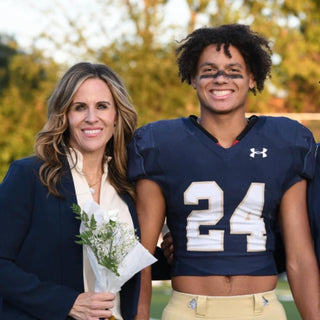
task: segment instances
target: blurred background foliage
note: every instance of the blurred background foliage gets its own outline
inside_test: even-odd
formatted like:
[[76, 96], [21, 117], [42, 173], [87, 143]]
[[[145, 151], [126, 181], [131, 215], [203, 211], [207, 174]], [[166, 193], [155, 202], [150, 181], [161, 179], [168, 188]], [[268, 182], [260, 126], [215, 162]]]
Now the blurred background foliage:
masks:
[[[185, 17], [186, 22], [184, 26], [178, 26], [173, 22], [169, 25], [164, 25], [166, 8], [173, 0], [92, 0], [90, 5], [98, 7], [99, 17], [85, 12], [80, 15], [73, 15], [56, 1], [54, 9], [45, 9], [33, 1], [34, 9], [45, 15], [49, 26], [35, 35], [33, 45], [27, 50], [22, 48], [12, 35], [0, 33], [0, 182], [13, 160], [32, 154], [35, 135], [42, 127], [46, 119], [46, 103], [59, 77], [71, 64], [81, 61], [88, 61], [104, 63], [112, 67], [123, 79], [130, 93], [139, 115], [139, 125], [162, 118], [171, 118], [193, 114], [198, 114], [198, 104], [194, 90], [186, 84], [180, 84], [175, 56], [176, 43], [194, 29], [205, 25], [213, 26], [225, 23], [242, 23], [250, 25], [252, 29], [261, 33], [271, 40], [274, 52], [272, 80], [267, 81], [265, 91], [256, 97], [250, 96], [247, 108], [248, 112], [256, 113], [277, 112], [320, 112], [320, 21], [320, 0], [184, 0], [189, 13]], [[59, 62], [55, 57], [55, 53], [59, 50], [70, 55], [69, 61]], [[104, 40], [93, 46], [91, 41], [97, 36]], [[57, 30], [65, 30], [63, 38], [54, 36]], [[88, 31], [94, 23], [95, 31]], [[110, 19], [116, 20], [111, 27]], [[45, 49], [44, 42], [49, 49]]]

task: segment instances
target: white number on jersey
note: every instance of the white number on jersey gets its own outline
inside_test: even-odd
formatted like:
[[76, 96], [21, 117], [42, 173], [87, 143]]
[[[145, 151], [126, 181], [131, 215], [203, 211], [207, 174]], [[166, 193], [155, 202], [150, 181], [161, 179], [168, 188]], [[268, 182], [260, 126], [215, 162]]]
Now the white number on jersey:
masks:
[[[187, 219], [186, 236], [187, 234], [187, 251], [224, 251], [224, 230], [211, 230], [206, 234], [200, 234], [200, 226], [215, 226], [224, 215], [224, 196], [223, 191], [215, 181], [205, 181], [203, 182], [192, 182], [184, 194], [184, 201], [185, 205], [196, 205], [203, 199], [208, 201], [208, 208], [204, 210], [192, 210]], [[264, 219], [261, 217], [264, 204], [264, 193], [265, 185], [262, 183], [252, 183], [249, 188], [244, 198], [233, 213], [230, 219], [230, 234], [247, 234], [247, 252], [266, 251], [266, 233]]]

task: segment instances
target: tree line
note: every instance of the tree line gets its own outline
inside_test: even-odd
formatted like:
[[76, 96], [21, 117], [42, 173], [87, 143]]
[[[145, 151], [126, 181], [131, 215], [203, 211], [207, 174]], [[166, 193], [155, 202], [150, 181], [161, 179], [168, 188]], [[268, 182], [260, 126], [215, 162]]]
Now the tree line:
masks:
[[[267, 82], [264, 92], [256, 97], [250, 97], [247, 108], [248, 112], [254, 113], [275, 112], [320, 112], [320, 40], [320, 0], [306, 0], [302, 2], [294, 0], [239, 0], [235, 1], [227, 0], [184, 0], [189, 13], [185, 26], [164, 26], [165, 7], [169, 5], [170, 0], [143, 0], [139, 1], [127, 0], [91, 0], [109, 15], [112, 7], [119, 11], [119, 23], [130, 23], [130, 32], [125, 27], [119, 31], [117, 38], [112, 38], [113, 31], [107, 28], [104, 20], [95, 22], [106, 40], [97, 48], [90, 47], [90, 37], [86, 33], [86, 27], [80, 18], [65, 17], [72, 35], [63, 39], [70, 49], [77, 51], [77, 60], [105, 63], [115, 70], [123, 79], [130, 93], [139, 115], [139, 125], [163, 118], [171, 118], [193, 114], [198, 114], [198, 105], [194, 90], [179, 81], [175, 53], [176, 43], [194, 29], [205, 25], [212, 26], [224, 23], [240, 23], [249, 24], [253, 30], [260, 32], [272, 41], [274, 54], [272, 78]], [[4, 34], [0, 36], [0, 182], [12, 160], [32, 154], [35, 134], [42, 128], [47, 116], [46, 103], [58, 79], [68, 66], [68, 63], [57, 62], [54, 58], [54, 54], [49, 55], [42, 49], [36, 46], [37, 42], [45, 40], [58, 49], [64, 47], [47, 28], [35, 36], [35, 46], [23, 51], [13, 36]], [[162, 37], [168, 30], [177, 32], [172, 36]], [[46, 12], [49, 20], [54, 18], [53, 13]], [[59, 24], [54, 25], [59, 28]]]

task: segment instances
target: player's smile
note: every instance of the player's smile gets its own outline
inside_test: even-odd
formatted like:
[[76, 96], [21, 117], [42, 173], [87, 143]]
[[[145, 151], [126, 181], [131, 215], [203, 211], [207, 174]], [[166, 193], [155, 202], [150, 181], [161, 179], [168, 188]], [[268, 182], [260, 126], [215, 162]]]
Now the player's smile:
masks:
[[210, 91], [215, 98], [219, 99], [223, 98], [223, 99], [228, 97], [229, 95], [233, 93], [233, 90], [214, 90]]
[[224, 52], [222, 46], [220, 51], [217, 51], [217, 46], [213, 44], [204, 49], [199, 59], [197, 73], [192, 82], [193, 86], [197, 91], [202, 110], [208, 109], [218, 113], [227, 113], [240, 108], [244, 109], [249, 88], [254, 87], [254, 82], [252, 74], [248, 71], [244, 60], [238, 49], [232, 46], [229, 47], [231, 57], [228, 57]]

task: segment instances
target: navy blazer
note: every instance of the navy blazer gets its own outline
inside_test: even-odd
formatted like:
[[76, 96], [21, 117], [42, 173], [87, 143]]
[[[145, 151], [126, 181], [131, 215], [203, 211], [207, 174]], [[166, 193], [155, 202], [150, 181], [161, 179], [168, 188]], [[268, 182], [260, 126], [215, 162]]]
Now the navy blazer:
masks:
[[[75, 243], [76, 236], [79, 232], [80, 221], [76, 219], [71, 207], [73, 203], [77, 203], [71, 172], [68, 165], [65, 166], [62, 183], [57, 186], [63, 200], [48, 193], [48, 189], [41, 183], [38, 177], [38, 171], [41, 163], [35, 156], [16, 161], [12, 163], [6, 176], [0, 186], [0, 294], [2, 307], [1, 320], [24, 320], [35, 319], [56, 320], [71, 319], [68, 314], [78, 295], [84, 291], [83, 282], [82, 246]], [[137, 274], [123, 286], [120, 292], [122, 317], [126, 320], [132, 320], [136, 313], [140, 282], [140, 274]], [[126, 194], [123, 198], [127, 202], [136, 230], [138, 226], [135, 208], [132, 199]]]

